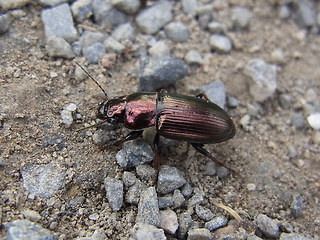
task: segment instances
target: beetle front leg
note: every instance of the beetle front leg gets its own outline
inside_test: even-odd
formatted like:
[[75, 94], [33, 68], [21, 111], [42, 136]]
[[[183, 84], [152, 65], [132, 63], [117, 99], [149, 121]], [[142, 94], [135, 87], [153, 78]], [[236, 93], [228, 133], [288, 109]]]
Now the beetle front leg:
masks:
[[131, 132], [126, 136], [124, 138], [117, 141], [112, 145], [116, 146], [120, 146], [125, 142], [131, 140], [133, 140], [141, 136], [142, 136], [143, 132], [143, 130], [138, 130], [140, 131], [133, 131]]

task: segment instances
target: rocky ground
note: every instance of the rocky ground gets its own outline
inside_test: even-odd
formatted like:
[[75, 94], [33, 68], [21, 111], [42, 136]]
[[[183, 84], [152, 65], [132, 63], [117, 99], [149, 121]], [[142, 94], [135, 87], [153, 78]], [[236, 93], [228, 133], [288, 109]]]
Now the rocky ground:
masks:
[[[145, 7], [142, 1], [112, 1], [113, 6], [107, 1], [78, 1], [62, 5], [57, 1], [0, 0], [2, 12], [0, 16], [0, 85], [0, 191], [0, 237], [11, 239], [38, 239], [39, 234], [51, 239], [166, 239], [190, 239], [320, 239], [319, 125], [320, 99], [320, 40], [319, 36], [320, 8], [318, 1], [278, 0], [260, 1], [240, 0], [216, 1], [188, 0], [177, 2], [147, 2]], [[121, 149], [109, 146], [102, 149], [100, 145], [114, 141], [130, 131], [120, 126], [105, 126], [83, 129], [96, 123], [97, 104], [105, 97], [99, 88], [74, 62], [86, 68], [111, 97], [157, 88], [165, 88], [169, 91], [189, 95], [206, 92], [211, 100], [224, 107], [236, 124], [237, 132], [234, 138], [221, 144], [204, 147], [238, 174], [231, 173], [225, 168], [213, 164], [182, 141], [176, 141], [160, 138], [162, 166], [157, 184], [153, 182], [154, 170], [152, 166], [153, 153], [147, 138], [127, 143]], [[241, 219], [230, 210], [223, 210], [224, 205], [233, 209]], [[146, 237], [142, 234], [154, 234], [154, 238]]]

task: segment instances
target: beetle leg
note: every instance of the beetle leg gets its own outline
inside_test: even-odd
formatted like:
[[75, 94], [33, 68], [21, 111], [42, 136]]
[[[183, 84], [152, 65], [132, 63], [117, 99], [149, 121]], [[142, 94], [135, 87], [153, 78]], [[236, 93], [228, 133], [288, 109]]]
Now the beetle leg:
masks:
[[226, 166], [225, 165], [224, 163], [218, 160], [214, 157], [207, 151], [202, 147], [205, 145], [201, 144], [191, 143], [191, 144], [195, 149], [197, 151], [210, 159], [221, 166], [222, 166], [230, 170], [231, 172], [236, 173], [237, 173], [236, 171]]
[[153, 178], [154, 185], [155, 183], [156, 185], [158, 175], [160, 168], [161, 163], [159, 155], [158, 144], [159, 146], [159, 140], [160, 136], [157, 132], [154, 138], [154, 149], [155, 155], [153, 161], [153, 166], [155, 170], [154, 180]]
[[140, 131], [133, 131], [131, 132], [126, 136], [124, 138], [117, 141], [112, 145], [118, 146], [120, 146], [125, 142], [131, 140], [133, 140], [141, 136], [143, 132], [143, 130], [138, 130]]
[[198, 98], [205, 99], [207, 101], [211, 102], [207, 95], [204, 93], [200, 93], [195, 96]]

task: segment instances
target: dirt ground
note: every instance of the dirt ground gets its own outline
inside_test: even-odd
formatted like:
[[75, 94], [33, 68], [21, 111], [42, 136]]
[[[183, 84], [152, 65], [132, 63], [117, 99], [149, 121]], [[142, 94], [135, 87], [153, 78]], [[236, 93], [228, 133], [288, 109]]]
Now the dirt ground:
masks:
[[[176, 164], [179, 153], [185, 151], [186, 144], [182, 143], [163, 154], [168, 157], [167, 164], [177, 165], [194, 188], [202, 189], [206, 194], [207, 207], [228, 216], [213, 206], [213, 202], [220, 202], [253, 219], [261, 212], [274, 219], [292, 224], [295, 232], [320, 238], [320, 217], [320, 147], [312, 141], [316, 131], [307, 126], [306, 102], [311, 101], [316, 106], [320, 106], [320, 38], [318, 33], [309, 32], [299, 27], [292, 19], [280, 20], [276, 8], [265, 0], [253, 5], [250, 1], [241, 1], [252, 9], [253, 17], [249, 31], [230, 32], [230, 37], [237, 42], [237, 48], [226, 54], [213, 54], [203, 41], [208, 41], [210, 33], [200, 30], [191, 18], [181, 18], [192, 30], [190, 42], [173, 46], [172, 52], [174, 56], [181, 57], [190, 49], [195, 49], [208, 58], [209, 64], [203, 68], [190, 68], [188, 76], [176, 83], [176, 92], [194, 96], [205, 85], [219, 78], [224, 82], [228, 96], [235, 96], [240, 102], [240, 107], [228, 111], [237, 125], [236, 137], [225, 143], [205, 146], [209, 151], [213, 152], [229, 166], [240, 172], [239, 176], [230, 175], [222, 179], [206, 176], [205, 171], [206, 158], [190, 149], [186, 162]], [[9, 32], [0, 36], [0, 115], [1, 119], [0, 138], [0, 150], [3, 163], [0, 167], [1, 212], [1, 222], [6, 223], [23, 217], [21, 212], [26, 209], [35, 210], [43, 216], [38, 223], [47, 228], [53, 220], [59, 223], [54, 230], [63, 240], [88, 235], [98, 228], [103, 228], [111, 239], [126, 238], [133, 225], [137, 208], [125, 205], [117, 214], [112, 212], [106, 200], [103, 180], [106, 176], [119, 177], [123, 171], [115, 162], [116, 149], [102, 151], [93, 143], [92, 138], [95, 128], [77, 132], [76, 130], [93, 123], [101, 92], [91, 80], [77, 81], [74, 76], [75, 65], [72, 61], [49, 58], [46, 53], [44, 31], [40, 16], [41, 6], [26, 6], [21, 9], [18, 17], [13, 18]], [[246, 78], [242, 69], [250, 59], [258, 57], [268, 62], [271, 58], [271, 52], [278, 48], [282, 49], [286, 59], [284, 64], [278, 66], [278, 89], [274, 97], [261, 104], [260, 112], [251, 117], [249, 130], [240, 126], [239, 121], [248, 111], [248, 104], [254, 104], [249, 94]], [[46, 198], [31, 198], [23, 187], [20, 169], [28, 163], [41, 164], [50, 162], [56, 163], [67, 171], [67, 183], [65, 188], [52, 198], [56, 204], [48, 207]], [[132, 57], [111, 68], [112, 79], [106, 77], [106, 70], [100, 65], [86, 66], [90, 72], [112, 96], [129, 94], [139, 90], [139, 59]], [[61, 123], [60, 110], [69, 103], [75, 103], [80, 114], [85, 117], [68, 129]], [[294, 217], [289, 211], [293, 196], [302, 195], [303, 203], [302, 216]], [[80, 215], [78, 209], [64, 209], [68, 202], [78, 196], [84, 196], [85, 200], [81, 207], [85, 213]], [[297, 111], [305, 114], [305, 125], [301, 130], [290, 125], [290, 119]], [[279, 96], [285, 92], [292, 98], [288, 109], [281, 108], [278, 102]], [[231, 25], [230, 10], [224, 9], [216, 15], [220, 21]], [[63, 139], [63, 146], [45, 146], [45, 139], [57, 137]], [[88, 215], [97, 212], [103, 216], [97, 221], [89, 220]], [[293, 146], [298, 153], [292, 160], [288, 156], [288, 149]], [[249, 183], [255, 184], [256, 188], [253, 192], [246, 188]], [[0, 237], [4, 237], [6, 232], [3, 227], [0, 231]], [[310, 96], [310, 92], [316, 93], [316, 97]], [[123, 135], [128, 131], [123, 128]], [[83, 59], [77, 59], [81, 64]]]

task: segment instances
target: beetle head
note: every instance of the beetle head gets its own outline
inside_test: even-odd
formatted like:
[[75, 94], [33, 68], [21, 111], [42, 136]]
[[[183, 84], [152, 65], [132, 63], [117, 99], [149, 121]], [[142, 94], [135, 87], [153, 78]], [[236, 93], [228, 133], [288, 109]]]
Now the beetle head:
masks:
[[126, 100], [122, 98], [116, 98], [112, 99], [106, 100], [99, 104], [99, 106], [97, 116], [98, 119], [105, 120], [109, 123], [111, 124], [122, 123], [124, 122], [124, 116], [125, 112]]

